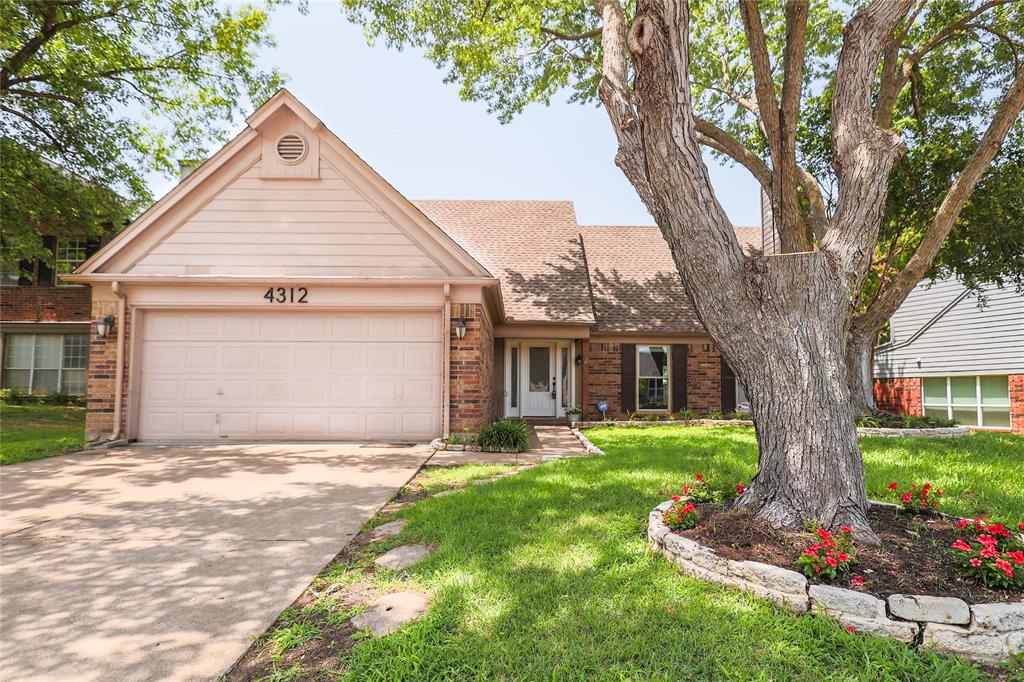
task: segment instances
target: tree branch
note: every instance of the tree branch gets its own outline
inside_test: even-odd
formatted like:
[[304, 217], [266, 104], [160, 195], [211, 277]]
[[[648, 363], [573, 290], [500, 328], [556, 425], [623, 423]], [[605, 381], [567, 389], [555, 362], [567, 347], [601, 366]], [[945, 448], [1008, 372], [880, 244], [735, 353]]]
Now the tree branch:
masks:
[[11, 108], [5, 105], [0, 105], [1, 110], [24, 120], [41, 132], [44, 135], [54, 144], [54, 146], [62, 152], [66, 152], [65, 148], [44, 126], [28, 115], [20, 111]]
[[82, 106], [81, 101], [61, 94], [28, 90], [17, 88], [7, 88], [6, 92], [11, 95], [17, 95], [64, 101], [78, 106]]
[[905, 148], [898, 135], [876, 124], [872, 101], [874, 79], [882, 53], [897, 26], [911, 8], [913, 0], [872, 0], [870, 4], [858, 11], [844, 29], [843, 45], [836, 71], [832, 113], [833, 127], [832, 134], [833, 162], [840, 191], [836, 211], [830, 226], [821, 242], [821, 249], [833, 255], [842, 271], [852, 298], [857, 296], [871, 260], [886, 201], [888, 182], [893, 166]]
[[545, 34], [550, 35], [561, 40], [572, 41], [580, 41], [598, 37], [602, 35], [603, 28], [599, 27], [583, 33], [573, 34], [565, 33], [556, 29], [541, 26], [540, 31]]
[[784, 252], [801, 252], [811, 250], [811, 241], [807, 225], [803, 218], [796, 190], [799, 181], [796, 159], [796, 139], [804, 72], [806, 47], [806, 31], [810, 7], [808, 0], [791, 0], [786, 6], [786, 45], [783, 62], [783, 75], [782, 101], [779, 111], [779, 135], [780, 157], [777, 165], [779, 178], [772, 185], [782, 209], [783, 217], [780, 239]]
[[768, 165], [758, 156], [726, 131], [703, 118], [694, 116], [698, 142], [725, 154], [748, 169], [766, 191], [770, 191], [772, 183], [772, 173]]
[[873, 305], [854, 321], [853, 332], [860, 333], [879, 329], [896, 311], [933, 263], [942, 245], [970, 198], [977, 184], [998, 152], [1010, 129], [1024, 110], [1024, 73], [1018, 73], [973, 154], [952, 184], [913, 255], [892, 283]]

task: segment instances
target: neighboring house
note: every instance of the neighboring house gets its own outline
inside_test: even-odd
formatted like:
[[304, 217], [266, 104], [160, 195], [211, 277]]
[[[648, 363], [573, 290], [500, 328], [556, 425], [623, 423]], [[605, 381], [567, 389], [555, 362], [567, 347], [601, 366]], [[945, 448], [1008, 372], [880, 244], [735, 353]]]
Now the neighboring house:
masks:
[[[656, 227], [579, 226], [571, 201], [409, 201], [377, 174], [287, 91], [281, 91], [251, 116], [246, 129], [106, 245], [66, 280], [92, 285], [92, 319], [113, 322], [106, 337], [94, 325], [90, 349], [88, 434], [92, 437], [123, 437], [149, 440], [232, 439], [425, 439], [465, 428], [474, 429], [501, 415], [558, 419], [572, 403], [583, 407], [587, 418], [599, 418], [603, 403], [610, 418], [628, 413], [663, 414], [688, 408], [700, 413], [733, 410], [738, 397], [735, 379], [701, 326], [682, 287], [667, 246]], [[762, 249], [760, 228], [736, 231], [748, 252]]]
[[890, 339], [875, 352], [875, 390], [877, 406], [884, 411], [907, 414], [921, 414], [954, 419], [963, 424], [986, 429], [1009, 429], [1024, 433], [1024, 296], [1008, 288], [986, 287], [979, 294], [967, 289], [954, 278], [918, 284], [890, 321]]
[[58, 275], [71, 273], [99, 248], [99, 240], [91, 238], [60, 238], [44, 236], [44, 244], [55, 254], [53, 267], [40, 260], [23, 262], [0, 271], [0, 388], [13, 388], [35, 393], [61, 392], [80, 395], [85, 393], [88, 356], [91, 299], [89, 287], [60, 280]]

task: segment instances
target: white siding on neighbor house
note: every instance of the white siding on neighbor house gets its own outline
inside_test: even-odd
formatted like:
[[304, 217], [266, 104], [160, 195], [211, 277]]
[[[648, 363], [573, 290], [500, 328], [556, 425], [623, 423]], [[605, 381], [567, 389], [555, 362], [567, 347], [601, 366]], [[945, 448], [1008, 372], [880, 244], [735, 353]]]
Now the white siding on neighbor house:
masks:
[[979, 307], [978, 294], [970, 293], [907, 345], [901, 347], [948, 305], [964, 292], [965, 288], [954, 278], [931, 283], [922, 283], [917, 286], [891, 320], [893, 351], [875, 353], [875, 375], [879, 377], [944, 376], [1024, 373], [1024, 297], [1010, 288], [986, 287], [981, 292], [986, 305]]
[[249, 168], [132, 267], [130, 273], [145, 275], [202, 275], [359, 276], [391, 275], [436, 277], [445, 274], [440, 264], [404, 233], [386, 213], [372, 203], [327, 162], [321, 159], [320, 178], [308, 180], [265, 178], [258, 163]]

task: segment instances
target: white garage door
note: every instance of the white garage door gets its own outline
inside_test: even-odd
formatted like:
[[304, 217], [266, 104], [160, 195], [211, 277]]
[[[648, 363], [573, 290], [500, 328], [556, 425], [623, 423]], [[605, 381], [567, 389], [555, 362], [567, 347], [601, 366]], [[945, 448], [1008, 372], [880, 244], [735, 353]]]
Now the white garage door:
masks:
[[376, 313], [146, 312], [142, 320], [138, 438], [146, 440], [246, 439], [421, 440], [439, 436], [441, 429], [441, 315], [437, 311]]

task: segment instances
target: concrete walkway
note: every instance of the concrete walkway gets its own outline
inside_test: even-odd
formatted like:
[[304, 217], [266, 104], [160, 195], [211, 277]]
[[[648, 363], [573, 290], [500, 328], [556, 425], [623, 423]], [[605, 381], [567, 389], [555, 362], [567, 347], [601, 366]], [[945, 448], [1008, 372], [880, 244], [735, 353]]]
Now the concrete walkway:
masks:
[[432, 450], [425, 444], [406, 449], [338, 444], [134, 446], [95, 454], [70, 455], [0, 469], [0, 585], [0, 680], [209, 680], [224, 672], [295, 598], [361, 527], [416, 471]]
[[462, 451], [437, 451], [426, 464], [434, 466], [453, 466], [467, 464], [535, 464], [544, 461], [545, 457], [557, 456], [566, 457], [584, 456], [588, 454], [579, 441], [566, 426], [531, 426], [531, 444], [529, 449], [521, 453], [505, 453]]

